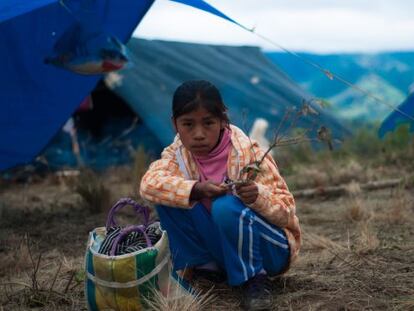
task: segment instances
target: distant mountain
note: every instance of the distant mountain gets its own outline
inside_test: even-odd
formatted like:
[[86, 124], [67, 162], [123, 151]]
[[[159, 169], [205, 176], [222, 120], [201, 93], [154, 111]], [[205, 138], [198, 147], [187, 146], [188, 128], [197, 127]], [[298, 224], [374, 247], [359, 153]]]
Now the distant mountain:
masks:
[[[303, 53], [298, 53], [351, 82], [373, 93], [391, 105], [398, 106], [408, 94], [408, 90], [414, 81], [414, 52], [397, 52], [393, 53], [369, 54], [344, 54], [322, 55]], [[390, 108], [385, 105], [379, 104], [357, 92], [349, 89], [345, 84], [329, 80], [324, 74], [294, 57], [285, 53], [265, 53], [270, 59], [310, 93], [329, 101], [334, 105], [330, 108], [335, 115], [346, 119], [372, 121], [381, 120], [391, 112]]]
[[[336, 112], [335, 114], [340, 116], [345, 119], [357, 121], [372, 120], [381, 120], [391, 112], [390, 108], [384, 104], [378, 104], [378, 102], [351, 88], [348, 88], [338, 94], [333, 96], [328, 99], [333, 105], [332, 110]], [[362, 78], [355, 83], [357, 87], [365, 90], [380, 97], [386, 102], [396, 106], [405, 99], [405, 95], [398, 89], [377, 75], [373, 74], [362, 75]]]

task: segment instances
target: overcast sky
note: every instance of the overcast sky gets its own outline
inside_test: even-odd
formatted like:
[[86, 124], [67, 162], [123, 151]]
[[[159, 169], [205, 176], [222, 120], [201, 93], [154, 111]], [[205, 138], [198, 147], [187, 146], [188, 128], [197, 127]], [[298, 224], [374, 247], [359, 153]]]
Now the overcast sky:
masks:
[[[343, 52], [369, 52], [407, 50], [414, 50], [414, 0], [208, 0], [206, 1], [240, 23], [250, 28], [255, 26], [257, 32], [289, 49], [297, 51], [308, 51], [320, 53]], [[260, 46], [267, 50], [278, 50], [272, 46], [248, 32], [231, 23], [209, 14], [178, 3], [167, 0], [156, 0], [154, 4], [133, 35], [142, 38], [234, 45], [255, 45]]]

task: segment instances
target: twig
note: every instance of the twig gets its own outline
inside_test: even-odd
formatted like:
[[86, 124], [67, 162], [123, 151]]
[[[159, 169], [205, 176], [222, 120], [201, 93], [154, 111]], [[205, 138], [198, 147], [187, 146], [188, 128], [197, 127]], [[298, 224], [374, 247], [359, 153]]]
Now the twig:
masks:
[[[4, 287], [4, 293], [7, 299], [7, 301], [11, 301], [11, 297], [12, 298], [9, 294], [8, 290], [7, 289], [7, 284], [5, 284]], [[10, 292], [12, 292], [12, 289], [10, 284]]]
[[287, 133], [296, 126], [297, 123], [300, 118], [303, 114], [302, 113], [303, 105], [301, 109], [301, 110], [298, 111], [295, 115], [295, 116], [290, 124], [286, 130], [286, 134]]
[[305, 138], [305, 136], [300, 136], [298, 137], [287, 139], [278, 143], [277, 145], [278, 147], [282, 147], [297, 144], [303, 142], [308, 142], [317, 141], [316, 139], [312, 138]]
[[[342, 257], [337, 253], [327, 247], [326, 250], [332, 254], [349, 266], [357, 270], [361, 270], [362, 269], [358, 266], [348, 261]], [[356, 253], [352, 252], [350, 253], [354, 254]], [[364, 269], [365, 271], [365, 268]]]
[[[240, 170], [239, 176], [237, 180], [229, 180], [225, 183], [229, 186], [246, 183], [250, 181], [253, 181], [261, 170], [260, 166], [272, 149], [279, 146], [286, 146], [296, 144], [301, 142], [310, 141], [316, 141], [316, 139], [308, 138], [307, 139], [307, 135], [311, 129], [307, 129], [297, 136], [292, 138], [286, 138], [280, 134], [290, 116], [294, 109], [287, 109], [284, 114], [283, 118], [279, 123], [274, 133], [273, 141], [272, 142], [264, 153], [262, 157], [258, 161], [256, 153], [253, 148], [253, 145], [249, 137], [251, 149], [254, 155], [254, 161], [248, 164]], [[295, 127], [300, 117], [305, 116], [309, 114], [318, 114], [309, 104], [307, 101], [303, 100], [303, 104], [300, 110], [296, 112], [292, 122], [291, 121], [289, 125], [285, 131], [290, 131], [294, 127]], [[247, 179], [242, 179], [242, 176], [247, 172]], [[247, 119], [243, 110], [243, 120]], [[313, 126], [316, 124], [312, 122]]]
[[66, 294], [73, 279], [76, 273], [75, 269], [74, 271], [73, 269], [67, 284], [63, 292], [65, 294]]
[[[274, 136], [273, 141], [262, 157], [257, 163], [259, 168], [262, 163], [267, 155], [273, 148], [295, 144], [307, 141], [315, 141], [315, 139], [306, 138], [307, 134], [311, 131], [311, 129], [307, 129], [300, 135], [294, 138], [284, 138], [284, 136], [279, 136], [281, 130], [292, 112], [292, 109], [288, 109], [285, 113], [275, 132]], [[297, 112], [293, 120], [285, 131], [288, 132], [295, 127], [300, 117], [304, 115], [303, 111], [305, 106], [309, 105], [305, 101], [300, 111]], [[313, 126], [317, 125], [312, 121]]]
[[71, 291], [81, 284], [83, 282], [78, 282], [74, 284], [70, 289]]
[[10, 282], [0, 283], [1, 286], [5, 286], [9, 285], [9, 286], [13, 285], [17, 285], [29, 288], [32, 288], [32, 286], [30, 286], [30, 285], [23, 282], [15, 281], [14, 282]]
[[276, 130], [275, 131], [273, 139], [274, 143], [278, 139], [280, 131], [281, 131], [282, 127], [288, 118], [290, 114], [291, 110], [289, 108], [285, 113], [283, 117]]
[[60, 261], [60, 263], [56, 273], [55, 274], [53, 281], [49, 289], [49, 293], [47, 298], [46, 301], [47, 302], [49, 301], [52, 291], [53, 288], [56, 281], [58, 275], [61, 269], [62, 265], [62, 261]]
[[30, 259], [33, 267], [33, 271], [31, 279], [32, 279], [32, 289], [36, 291], [38, 290], [39, 286], [39, 284], [37, 280], [37, 273], [39, 269], [42, 253], [40, 253], [36, 264], [35, 263], [32, 252], [31, 251], [29, 239], [27, 235], [26, 236], [26, 243]]

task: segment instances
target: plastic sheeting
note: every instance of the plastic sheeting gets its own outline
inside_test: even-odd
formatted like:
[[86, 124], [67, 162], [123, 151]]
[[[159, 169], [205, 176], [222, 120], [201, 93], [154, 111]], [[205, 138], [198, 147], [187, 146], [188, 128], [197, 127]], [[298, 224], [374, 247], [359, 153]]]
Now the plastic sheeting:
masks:
[[[2, 64], [0, 75], [0, 170], [29, 161], [36, 156], [94, 87], [101, 76], [83, 76], [44, 64], [44, 59], [52, 53], [56, 43], [66, 30], [80, 22], [84, 32], [102, 31], [116, 37], [125, 43], [155, 0], [34, 0], [30, 1], [16, 0], [1, 0], [0, 5], [0, 57]], [[203, 78], [210, 80], [220, 88], [234, 114], [233, 122], [241, 124], [240, 108], [246, 107], [250, 110], [248, 124], [256, 117], [268, 116], [271, 124], [279, 120], [287, 107], [300, 106], [302, 99], [310, 97], [277, 69], [256, 49], [246, 48], [246, 54], [234, 54], [232, 48], [205, 46], [200, 54], [197, 45], [186, 47], [178, 45], [167, 49], [155, 42], [144, 53], [159, 53], [151, 55], [143, 62], [140, 54], [135, 54], [133, 68], [124, 72], [133, 80], [115, 90], [127, 99], [148, 126], [165, 145], [174, 136], [169, 124], [170, 114], [170, 101], [173, 90], [182, 82], [188, 79]], [[171, 0], [198, 8], [246, 28], [202, 0]], [[331, 124], [335, 133], [343, 132], [343, 128], [329, 116], [321, 112], [321, 121]], [[163, 63], [162, 58], [179, 66], [173, 70]], [[152, 59], [156, 54], [159, 59]], [[86, 6], [88, 10], [81, 10]], [[136, 48], [137, 43], [131, 45]]]
[[[388, 115], [382, 123], [378, 132], [378, 134], [381, 138], [385, 136], [388, 132], [391, 132], [398, 128], [398, 126], [405, 124], [410, 124], [410, 131], [414, 133], [414, 121], [406, 116], [397, 111], [395, 111]], [[414, 93], [411, 93], [404, 102], [399, 105], [398, 109], [403, 112], [414, 118]]]
[[[55, 43], [65, 31], [79, 21], [78, 17], [63, 6], [58, 1], [38, 0], [33, 1], [11, 0], [1, 0], [0, 5], [0, 58], [2, 62], [0, 74], [0, 170], [22, 163], [30, 161], [49, 141], [82, 101], [92, 90], [101, 76], [83, 76], [44, 64], [44, 58], [52, 54]], [[72, 7], [88, 1], [88, 5], [95, 3], [99, 8], [105, 3], [104, 12], [99, 12], [102, 31], [110, 33], [125, 43], [152, 4], [153, 0], [105, 0], [100, 1], [82, 0], [69, 0]], [[81, 26], [96, 29], [96, 19], [92, 18], [89, 23], [84, 21]]]
[[170, 0], [172, 1], [180, 3], [191, 6], [195, 8], [199, 9], [217, 16], [229, 21], [241, 27], [246, 29], [245, 27], [226, 15], [210, 5], [204, 1], [200, 0]]
[[[275, 65], [257, 47], [238, 47], [143, 40], [132, 38], [128, 44], [129, 54], [135, 66], [109, 75], [106, 80], [114, 92], [121, 96], [141, 118], [144, 123], [157, 137], [164, 146], [170, 144], [175, 134], [171, 122], [171, 104], [174, 91], [182, 82], [192, 79], [202, 79], [209, 80], [218, 87], [229, 110], [229, 115], [232, 122], [246, 130], [251, 126], [256, 118], [265, 118], [269, 123], [269, 139], [272, 135], [272, 130], [278, 126], [287, 110], [295, 107], [299, 110], [305, 100], [310, 100], [311, 96], [304, 91]], [[335, 138], [340, 137], [349, 133], [335, 118], [325, 112], [322, 108], [314, 104], [313, 108], [321, 113], [317, 118], [317, 125], [324, 125], [332, 130]], [[296, 126], [309, 129], [315, 127], [314, 120], [304, 116]], [[242, 116], [245, 109], [246, 117]]]

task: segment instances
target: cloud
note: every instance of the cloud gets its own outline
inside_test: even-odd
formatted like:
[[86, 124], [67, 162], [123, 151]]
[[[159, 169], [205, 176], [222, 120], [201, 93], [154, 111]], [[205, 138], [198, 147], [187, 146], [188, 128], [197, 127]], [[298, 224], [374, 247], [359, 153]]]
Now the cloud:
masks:
[[[414, 1], [396, 0], [391, 1], [385, 0], [370, 1], [344, 0], [340, 1], [326, 0], [313, 0], [312, 2], [304, 0], [260, 0], [260, 2], [253, 0], [210, 0], [209, 2], [230, 16], [248, 27], [257, 26], [256, 31], [292, 50], [303, 50], [317, 52], [372, 52], [386, 50], [405, 50], [414, 49], [414, 41], [412, 37], [414, 30], [414, 21], [409, 15], [414, 11]], [[136, 31], [134, 35], [144, 38], [233, 45], [258, 45], [266, 49], [277, 49], [262, 40], [230, 23], [208, 14], [170, 1], [156, 1]]]

